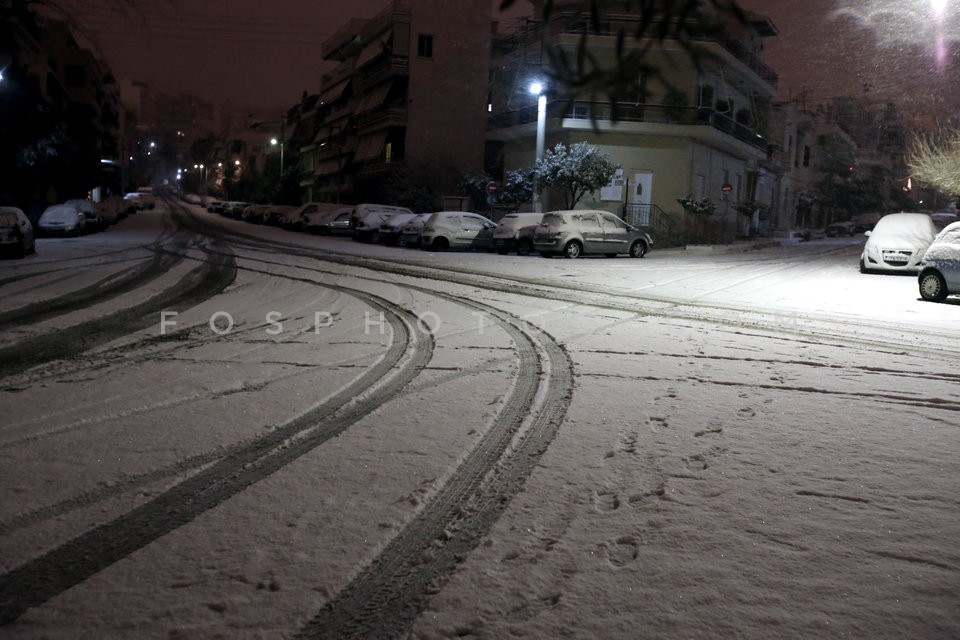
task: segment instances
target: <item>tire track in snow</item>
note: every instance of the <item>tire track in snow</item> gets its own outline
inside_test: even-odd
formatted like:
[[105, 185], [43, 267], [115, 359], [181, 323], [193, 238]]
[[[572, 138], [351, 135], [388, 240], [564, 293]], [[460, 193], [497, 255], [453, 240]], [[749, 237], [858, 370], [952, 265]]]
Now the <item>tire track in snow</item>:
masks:
[[76, 355], [90, 349], [151, 325], [156, 321], [156, 314], [163, 310], [183, 310], [211, 298], [232, 283], [237, 273], [233, 253], [227, 248], [216, 251], [204, 248], [204, 252], [210, 256], [173, 286], [149, 299], [130, 308], [117, 311], [104, 317], [91, 320], [53, 332], [25, 339], [0, 349], [0, 378], [19, 373], [39, 364]]
[[192, 520], [346, 430], [351, 425], [399, 393], [419, 374], [433, 356], [433, 337], [421, 331], [414, 315], [390, 302], [362, 291], [333, 287], [361, 299], [373, 308], [381, 311], [395, 335], [384, 357], [353, 382], [320, 405], [240, 449], [233, 451], [209, 467], [126, 514], [89, 531], [0, 577], [0, 626], [14, 621], [28, 609], [43, 603]]
[[294, 637], [300, 640], [359, 638], [396, 638], [419, 616], [430, 590], [472, 551], [499, 518], [557, 434], [573, 392], [573, 363], [559, 343], [543, 330], [498, 309], [455, 296], [430, 292], [488, 315], [513, 338], [519, 353], [519, 368], [514, 389], [493, 424], [452, 475], [413, 519], [377, 556]]

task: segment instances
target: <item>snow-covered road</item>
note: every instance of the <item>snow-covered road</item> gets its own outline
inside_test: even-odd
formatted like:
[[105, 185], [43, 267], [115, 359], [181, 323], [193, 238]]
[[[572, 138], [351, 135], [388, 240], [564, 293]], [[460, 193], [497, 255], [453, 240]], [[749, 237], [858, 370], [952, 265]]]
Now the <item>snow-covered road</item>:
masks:
[[919, 302], [915, 278], [858, 274], [858, 241], [832, 240], [785, 247], [653, 251], [645, 258], [571, 260], [406, 250], [254, 227], [174, 204], [127, 219], [102, 235], [39, 242], [37, 257], [0, 263], [0, 385], [0, 497], [0, 637], [19, 638], [768, 638], [960, 638], [960, 404], [957, 333], [960, 305]]

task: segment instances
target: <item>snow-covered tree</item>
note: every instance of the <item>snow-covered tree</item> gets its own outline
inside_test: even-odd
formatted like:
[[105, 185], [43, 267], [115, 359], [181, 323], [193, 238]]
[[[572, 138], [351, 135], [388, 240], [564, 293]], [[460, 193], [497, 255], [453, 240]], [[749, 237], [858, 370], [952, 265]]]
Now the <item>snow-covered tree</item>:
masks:
[[934, 135], [917, 135], [913, 140], [908, 152], [907, 161], [912, 177], [952, 195], [960, 195], [960, 127], [944, 128]]
[[609, 184], [618, 167], [610, 159], [607, 155], [585, 142], [578, 142], [568, 147], [560, 143], [551, 150], [547, 150], [542, 159], [533, 166], [532, 173], [538, 189], [551, 188], [564, 193], [565, 209], [572, 209], [583, 196]]

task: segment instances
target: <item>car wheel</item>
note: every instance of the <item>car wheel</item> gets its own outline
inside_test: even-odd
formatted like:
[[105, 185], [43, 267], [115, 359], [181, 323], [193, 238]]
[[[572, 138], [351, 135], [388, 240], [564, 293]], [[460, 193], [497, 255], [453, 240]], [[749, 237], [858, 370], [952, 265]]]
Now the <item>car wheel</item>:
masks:
[[869, 270], [868, 270], [862, 257], [861, 256], [859, 267], [860, 273], [865, 274], [869, 273]]
[[929, 301], [942, 302], [947, 296], [947, 289], [945, 281], [941, 274], [935, 271], [926, 271], [920, 275], [919, 282], [919, 290], [922, 298]]
[[373, 231], [370, 236], [370, 242], [373, 243], [379, 243], [380, 241], [379, 231]]
[[565, 257], [572, 259], [576, 259], [580, 256], [582, 252], [582, 248], [580, 244], [576, 241], [571, 241], [566, 244], [564, 248], [564, 253]]
[[531, 241], [527, 239], [518, 240], [516, 249], [517, 255], [524, 256], [529, 256], [533, 249]]
[[645, 242], [638, 240], [632, 244], [630, 248], [629, 255], [633, 258], [643, 258], [647, 251], [647, 246]]
[[437, 251], [446, 251], [449, 247], [449, 242], [446, 238], [442, 237], [438, 237], [434, 239], [432, 245], [433, 249]]

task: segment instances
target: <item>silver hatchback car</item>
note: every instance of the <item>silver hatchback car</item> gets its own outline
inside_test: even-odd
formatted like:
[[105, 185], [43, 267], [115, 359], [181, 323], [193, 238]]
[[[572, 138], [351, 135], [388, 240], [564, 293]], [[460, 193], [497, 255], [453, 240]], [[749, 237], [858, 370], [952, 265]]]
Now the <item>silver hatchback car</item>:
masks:
[[926, 251], [919, 265], [919, 273], [918, 278], [921, 297], [926, 300], [941, 302], [949, 295], [960, 294], [960, 222], [956, 222], [947, 226], [938, 234], [933, 242]]
[[545, 213], [540, 224], [536, 229], [533, 240], [534, 249], [544, 256], [563, 255], [569, 258], [576, 258], [588, 254], [597, 254], [614, 257], [620, 254], [628, 254], [632, 257], [641, 258], [648, 252], [653, 243], [652, 238], [645, 232], [633, 227], [609, 212], [596, 210], [566, 210]]

